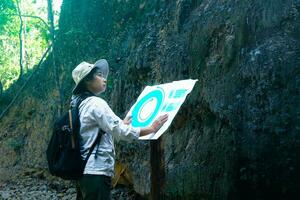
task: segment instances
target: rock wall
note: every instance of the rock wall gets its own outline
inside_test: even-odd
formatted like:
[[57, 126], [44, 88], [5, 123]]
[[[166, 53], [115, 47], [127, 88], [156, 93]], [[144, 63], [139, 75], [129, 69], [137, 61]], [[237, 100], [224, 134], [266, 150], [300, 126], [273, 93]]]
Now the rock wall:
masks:
[[[50, 58], [25, 90], [23, 96], [1, 122], [1, 135], [0, 148], [3, 154], [8, 156], [0, 158], [2, 171], [13, 165], [17, 167], [46, 167], [44, 151], [50, 135], [49, 129], [54, 117], [58, 115], [60, 109], [65, 111], [73, 84], [70, 75], [72, 69], [83, 60], [93, 62], [102, 57], [108, 58], [112, 74], [109, 79], [109, 87], [104, 97], [119, 116], [123, 117], [140, 93], [145, 85], [161, 83], [190, 78], [199, 80], [192, 92], [178, 114], [168, 132], [164, 134], [166, 183], [165, 192], [167, 199], [292, 199], [299, 194], [299, 154], [300, 112], [299, 108], [300, 58], [300, 0], [255, 0], [249, 1], [223, 0], [156, 0], [152, 1], [138, 0], [134, 1], [106, 0], [101, 1], [89, 0], [63, 0], [56, 50], [59, 79], [55, 78], [56, 71], [50, 67]], [[126, 164], [132, 175], [134, 189], [139, 193], [146, 196], [150, 192], [149, 143], [144, 141], [138, 141], [133, 143], [117, 142], [117, 159]], [[59, 100], [63, 101], [63, 107], [59, 107]]]

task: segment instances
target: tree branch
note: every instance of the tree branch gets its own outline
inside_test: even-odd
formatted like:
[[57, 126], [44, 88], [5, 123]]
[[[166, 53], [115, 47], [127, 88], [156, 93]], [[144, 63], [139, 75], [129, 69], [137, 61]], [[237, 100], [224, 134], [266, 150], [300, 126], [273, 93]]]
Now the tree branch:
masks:
[[[47, 24], [45, 20], [38, 16], [30, 15], [20, 15], [21, 17], [34, 18], [39, 19], [42, 23], [43, 21], [43, 23], [47, 28], [47, 30], [50, 30], [50, 28], [48, 24]], [[17, 14], [5, 14], [3, 15], [10, 16], [20, 16]]]

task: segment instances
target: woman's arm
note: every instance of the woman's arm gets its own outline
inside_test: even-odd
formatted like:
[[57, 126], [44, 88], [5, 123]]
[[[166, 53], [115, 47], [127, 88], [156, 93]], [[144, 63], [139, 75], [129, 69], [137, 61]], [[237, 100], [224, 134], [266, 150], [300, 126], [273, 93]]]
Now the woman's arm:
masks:
[[[159, 117], [153, 122], [151, 126], [145, 128], [141, 128], [140, 131], [140, 136], [145, 136], [152, 133], [156, 133], [163, 125], [168, 119], [168, 115], [166, 114], [164, 115], [163, 115]], [[131, 116], [127, 116], [123, 121], [123, 123], [127, 125], [131, 124], [132, 120], [132, 118]]]

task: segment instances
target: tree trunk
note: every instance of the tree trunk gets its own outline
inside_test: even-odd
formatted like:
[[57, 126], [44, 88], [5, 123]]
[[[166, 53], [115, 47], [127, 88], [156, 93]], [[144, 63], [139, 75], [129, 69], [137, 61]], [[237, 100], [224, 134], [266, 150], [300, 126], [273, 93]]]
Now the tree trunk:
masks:
[[52, 58], [52, 65], [54, 72], [56, 83], [57, 88], [59, 92], [59, 99], [60, 105], [59, 112], [61, 115], [63, 108], [63, 93], [60, 82], [59, 77], [59, 70], [57, 65], [56, 67], [56, 61], [55, 63], [56, 58], [56, 54], [55, 35], [54, 20], [52, 4], [52, 0], [47, 0], [48, 8], [48, 18], [50, 26], [50, 34], [52, 46], [52, 54], [51, 52]]
[[[29, 63], [28, 54], [26, 46], [27, 42], [26, 44], [27, 39], [26, 26], [27, 26], [26, 19], [23, 20], [23, 17], [22, 19], [23, 21], [23, 28], [22, 41], [24, 45], [22, 49], [23, 49], [22, 55], [23, 57], [23, 70], [25, 73], [28, 72], [28, 67]], [[21, 16], [22, 17], [22, 14]]]
[[20, 2], [17, 0], [16, 1], [16, 7], [18, 14], [20, 22], [19, 39], [20, 46], [19, 49], [19, 60], [20, 72], [18, 80], [19, 79], [23, 76], [23, 54], [24, 56], [23, 51], [24, 51], [23, 48], [23, 22], [22, 15], [20, 7]]
[[0, 83], [0, 98], [1, 98], [3, 90], [3, 86], [1, 82]]
[[54, 49], [53, 42], [54, 44], [55, 35], [54, 20], [53, 11], [52, 4], [52, 0], [47, 0], [48, 8], [48, 18], [50, 26], [50, 32], [52, 44], [52, 50]]

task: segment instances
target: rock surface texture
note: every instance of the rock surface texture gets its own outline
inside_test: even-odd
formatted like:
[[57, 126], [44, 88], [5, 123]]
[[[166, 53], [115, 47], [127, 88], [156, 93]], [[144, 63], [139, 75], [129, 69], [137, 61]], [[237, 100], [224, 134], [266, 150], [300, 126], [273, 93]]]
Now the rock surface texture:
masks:
[[[51, 55], [37, 72], [7, 115], [1, 119], [0, 146], [1, 155], [0, 160], [0, 174], [3, 180], [7, 180], [16, 169], [31, 168], [46, 168], [45, 150], [51, 134], [50, 127], [58, 113], [66, 110], [73, 85], [71, 74], [72, 69], [83, 60], [93, 62], [104, 57], [109, 60], [111, 71], [108, 90], [104, 96], [119, 117], [124, 116], [145, 86], [190, 78], [199, 80], [167, 132], [163, 135], [166, 179], [164, 191], [166, 199], [226, 199], [230, 200], [293, 199], [300, 196], [300, 122], [300, 0], [253, 0], [249, 1], [227, 0], [157, 0], [149, 1], [141, 0], [131, 1], [109, 0], [98, 1], [92, 0], [63, 0], [59, 30], [56, 43], [54, 57], [57, 67], [52, 67]], [[150, 189], [149, 143], [144, 141], [129, 143], [119, 141], [117, 145], [117, 159], [126, 165], [132, 175], [133, 187], [135, 191], [145, 197], [149, 195]], [[8, 103], [20, 86], [14, 85], [3, 97]], [[1, 193], [2, 197], [11, 193]]]

